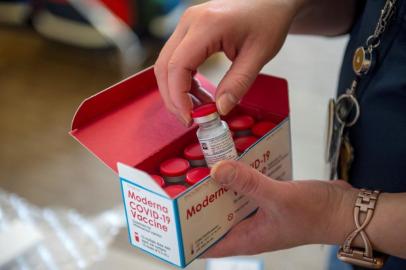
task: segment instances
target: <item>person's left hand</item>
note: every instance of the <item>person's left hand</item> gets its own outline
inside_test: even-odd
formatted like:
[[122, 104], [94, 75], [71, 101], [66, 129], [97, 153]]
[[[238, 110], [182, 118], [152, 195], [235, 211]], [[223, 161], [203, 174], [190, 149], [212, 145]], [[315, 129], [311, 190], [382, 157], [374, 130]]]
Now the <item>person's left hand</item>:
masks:
[[212, 169], [211, 175], [213, 179], [221, 185], [234, 191], [244, 194], [257, 203], [259, 207], [258, 211], [252, 216], [240, 222], [220, 241], [207, 251], [202, 257], [222, 257], [240, 255], [250, 255], [270, 251], [284, 249], [296, 246], [315, 243], [326, 244], [342, 244], [347, 234], [353, 227], [352, 211], [358, 192], [344, 181], [277, 181], [267, 177], [243, 163], [231, 160], [218, 162]]

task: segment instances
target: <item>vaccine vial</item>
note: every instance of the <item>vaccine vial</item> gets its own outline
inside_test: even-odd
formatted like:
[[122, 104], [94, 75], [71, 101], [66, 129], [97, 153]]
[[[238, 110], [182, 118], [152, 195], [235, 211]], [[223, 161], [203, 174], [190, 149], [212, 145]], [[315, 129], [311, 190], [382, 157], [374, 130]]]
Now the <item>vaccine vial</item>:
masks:
[[165, 192], [172, 198], [176, 198], [178, 195], [188, 189], [187, 188], [187, 187], [183, 185], [175, 184], [177, 185], [171, 185], [164, 188]]
[[242, 114], [240, 115], [235, 116], [227, 121], [231, 131], [233, 131], [236, 137], [246, 136], [251, 135], [251, 130], [252, 126], [256, 123], [253, 117], [249, 115]]
[[165, 182], [162, 176], [158, 175], [150, 175], [153, 180], [161, 187], [164, 187], [165, 186]]
[[193, 143], [185, 148], [184, 151], [184, 156], [189, 162], [192, 167], [202, 167], [206, 166], [206, 161], [205, 163], [204, 155], [202, 151], [199, 143]]
[[203, 179], [207, 177], [210, 173], [210, 169], [206, 167], [197, 167], [188, 171], [186, 175], [186, 179], [185, 181], [187, 185], [192, 186], [199, 182]]
[[197, 131], [197, 136], [203, 153], [208, 167], [213, 167], [216, 162], [223, 160], [234, 159], [238, 156], [236, 150], [228, 125], [220, 119], [215, 103], [209, 103], [195, 109], [192, 113], [192, 117], [195, 123], [199, 124], [199, 128]]
[[251, 130], [253, 135], [259, 138], [265, 135], [266, 134], [275, 127], [276, 127], [276, 124], [270, 121], [260, 121], [253, 126]]
[[166, 183], [172, 184], [179, 183], [184, 183], [187, 171], [190, 169], [190, 165], [188, 161], [182, 158], [172, 158], [165, 161], [160, 164], [160, 172], [161, 174], [164, 178]]
[[248, 148], [255, 143], [258, 139], [257, 137], [251, 136], [242, 136], [244, 137], [240, 137], [235, 140], [235, 144], [238, 154], [239, 155], [240, 155]]

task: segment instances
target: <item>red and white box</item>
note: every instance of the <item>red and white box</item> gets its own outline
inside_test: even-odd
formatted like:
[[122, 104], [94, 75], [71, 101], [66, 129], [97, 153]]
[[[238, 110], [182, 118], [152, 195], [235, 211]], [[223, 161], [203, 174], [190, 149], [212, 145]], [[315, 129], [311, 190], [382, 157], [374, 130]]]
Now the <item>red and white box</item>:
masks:
[[[159, 93], [153, 69], [149, 68], [85, 100], [79, 107], [73, 120], [71, 134], [75, 138], [85, 147], [119, 175], [128, 226], [129, 241], [133, 245], [167, 262], [182, 268], [186, 266], [222, 237], [236, 224], [256, 210], [257, 206], [242, 195], [219, 186], [209, 176], [181, 193], [175, 198], [170, 198], [163, 189], [149, 174], [159, 174], [159, 164], [166, 159], [174, 157], [182, 157], [184, 148], [196, 141], [196, 125], [186, 129], [165, 108]], [[237, 108], [232, 111], [229, 117], [239, 114], [249, 114], [257, 120], [270, 120], [278, 125], [260, 138], [240, 156], [239, 160], [278, 180], [292, 179], [291, 139], [290, 132], [288, 90], [286, 81], [279, 78], [260, 74]], [[203, 87], [213, 94], [216, 87], [198, 73], [197, 78]]]

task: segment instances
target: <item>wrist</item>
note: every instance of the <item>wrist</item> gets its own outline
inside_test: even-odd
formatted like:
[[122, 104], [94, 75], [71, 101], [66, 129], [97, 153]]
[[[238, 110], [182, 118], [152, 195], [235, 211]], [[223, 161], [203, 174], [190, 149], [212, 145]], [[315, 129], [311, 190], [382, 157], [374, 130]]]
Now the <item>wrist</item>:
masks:
[[292, 192], [294, 199], [287, 198], [300, 204], [299, 211], [296, 216], [300, 218], [301, 229], [300, 234], [295, 235], [301, 244], [342, 244], [346, 236], [354, 229], [353, 210], [357, 196], [359, 190], [353, 188], [347, 183], [343, 181], [315, 181], [296, 181], [290, 182], [291, 187], [288, 190]]
[[344, 243], [344, 241], [348, 235], [350, 233], [354, 230], [355, 226], [354, 221], [354, 209], [358, 194], [360, 190], [354, 188], [350, 188], [342, 192], [340, 200], [336, 207], [332, 208], [334, 212], [330, 217], [330, 230], [327, 235], [327, 244], [331, 244], [340, 245]]

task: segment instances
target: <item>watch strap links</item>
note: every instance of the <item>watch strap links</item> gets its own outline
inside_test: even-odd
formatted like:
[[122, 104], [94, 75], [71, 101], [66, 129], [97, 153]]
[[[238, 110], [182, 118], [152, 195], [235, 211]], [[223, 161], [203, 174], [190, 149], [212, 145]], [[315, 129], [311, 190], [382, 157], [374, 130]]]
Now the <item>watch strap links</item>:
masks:
[[[364, 230], [372, 219], [375, 208], [380, 192], [361, 189], [357, 198], [354, 209], [354, 221], [357, 228], [347, 236], [343, 244], [340, 248], [337, 254], [338, 259], [348, 263], [371, 269], [379, 269], [383, 267], [385, 257], [381, 254], [375, 253], [373, 251], [372, 245], [367, 235]], [[364, 248], [352, 247], [352, 243], [359, 234], [364, 244]], [[361, 222], [361, 216], [364, 216], [363, 220]]]

